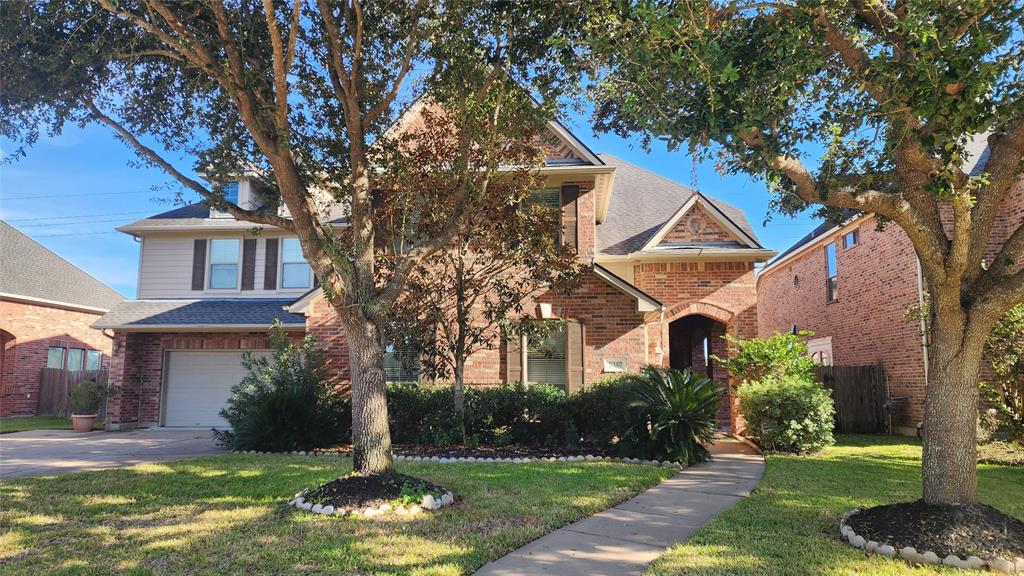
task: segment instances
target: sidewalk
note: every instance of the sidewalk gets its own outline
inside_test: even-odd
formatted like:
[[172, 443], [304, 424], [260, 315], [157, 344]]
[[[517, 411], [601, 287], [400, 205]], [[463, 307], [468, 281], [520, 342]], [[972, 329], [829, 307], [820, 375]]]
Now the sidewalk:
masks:
[[476, 576], [521, 576], [543, 574], [563, 576], [612, 576], [642, 574], [648, 565], [667, 548], [686, 539], [701, 526], [748, 495], [759, 482], [764, 472], [764, 460], [750, 447], [732, 438], [720, 438], [711, 449], [714, 459], [710, 462], [687, 469], [649, 490], [621, 504], [546, 535], [481, 568]]

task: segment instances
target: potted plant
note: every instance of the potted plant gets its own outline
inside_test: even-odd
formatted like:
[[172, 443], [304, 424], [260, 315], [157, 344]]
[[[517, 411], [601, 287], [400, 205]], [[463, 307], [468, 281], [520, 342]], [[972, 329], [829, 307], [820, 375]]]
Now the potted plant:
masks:
[[104, 387], [99, 383], [89, 380], [80, 382], [73, 387], [70, 399], [71, 416], [74, 432], [88, 432], [92, 430], [101, 403], [104, 395]]

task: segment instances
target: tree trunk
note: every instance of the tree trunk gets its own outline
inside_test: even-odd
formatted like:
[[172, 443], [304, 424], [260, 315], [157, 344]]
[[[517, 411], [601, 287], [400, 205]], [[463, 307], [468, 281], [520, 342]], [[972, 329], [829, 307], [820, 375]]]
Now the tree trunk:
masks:
[[393, 472], [392, 447], [388, 423], [386, 387], [383, 365], [383, 349], [380, 330], [375, 324], [358, 312], [347, 309], [340, 312], [348, 341], [351, 370], [353, 466], [354, 470], [362, 474], [380, 474]]
[[971, 334], [962, 318], [968, 315], [958, 305], [956, 311], [938, 308], [932, 320], [927, 391], [925, 401], [925, 411], [922, 472], [923, 499], [930, 504], [968, 504], [977, 502], [976, 457], [976, 429], [978, 414], [980, 368], [985, 338], [985, 332]]
[[465, 359], [458, 355], [455, 360], [454, 381], [453, 389], [455, 410], [458, 422], [459, 443], [466, 444], [466, 427], [465, 406], [464, 383], [464, 369]]

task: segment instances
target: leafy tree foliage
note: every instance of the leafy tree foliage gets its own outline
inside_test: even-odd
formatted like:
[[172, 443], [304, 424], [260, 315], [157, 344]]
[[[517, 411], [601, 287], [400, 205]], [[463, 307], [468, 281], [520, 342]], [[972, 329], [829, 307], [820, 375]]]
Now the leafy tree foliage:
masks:
[[[847, 2], [694, 0], [641, 0], [633, 3], [611, 1], [592, 11], [590, 45], [604, 75], [596, 90], [598, 127], [625, 135], [637, 131], [705, 158], [714, 157], [724, 171], [762, 176], [774, 195], [773, 206], [788, 214], [815, 204], [824, 215], [838, 218], [843, 210], [869, 212], [902, 228], [913, 242], [932, 302], [922, 478], [925, 501], [942, 504], [976, 502], [974, 426], [977, 420], [978, 380], [985, 335], [1011, 306], [1024, 300], [1024, 223], [1011, 221], [1009, 233], [996, 232], [1002, 206], [1021, 177], [1024, 154], [1024, 43], [1024, 1], [852, 0]], [[976, 134], [987, 140], [988, 153], [982, 174], [973, 172], [969, 146]]]
[[[502, 176], [506, 149], [495, 145], [497, 134], [538, 128], [556, 112], [558, 99], [574, 86], [578, 77], [573, 49], [577, 8], [572, 0], [537, 3], [394, 0], [366, 3], [358, 0], [100, 0], [83, 2], [13, 0], [0, 4], [0, 58], [4, 65], [4, 89], [0, 98], [0, 133], [19, 144], [13, 156], [24, 155], [42, 131], [57, 132], [68, 122], [104, 124], [136, 151], [142, 162], [161, 167], [188, 193], [255, 226], [272, 226], [295, 234], [329, 301], [338, 314], [349, 341], [352, 382], [354, 464], [357, 472], [379, 473], [392, 471], [381, 344], [386, 315], [416, 264], [443, 247], [458, 233], [464, 217]], [[421, 219], [428, 230], [408, 232], [403, 250], [382, 255], [390, 245], [378, 232], [373, 197], [386, 179], [401, 179], [415, 159], [388, 131], [400, 110], [427, 93], [444, 109], [452, 110], [460, 144], [455, 155], [445, 158], [448, 176], [437, 189], [411, 188], [406, 196], [428, 195], [436, 204], [419, 214], [446, 214], [443, 220]], [[264, 202], [260, 208], [234, 205], [225, 198], [224, 184], [242, 174], [254, 181]], [[342, 231], [323, 222], [324, 206], [334, 204], [348, 212], [348, 226]], [[206, 182], [190, 174], [203, 172]]]
[[807, 331], [802, 331], [796, 334], [778, 333], [766, 338], [740, 339], [728, 334], [724, 337], [731, 345], [731, 351], [727, 358], [712, 356], [741, 382], [761, 381], [764, 377], [791, 378], [813, 381], [815, 377], [813, 372], [814, 360], [809, 356], [805, 340], [814, 333]]
[[[525, 331], [537, 337], [543, 329], [534, 319], [533, 311], [524, 309], [524, 302], [550, 290], [568, 290], [576, 284], [583, 270], [574, 248], [560, 241], [561, 219], [558, 209], [528, 203], [530, 192], [543, 185], [543, 179], [532, 170], [520, 170], [515, 178], [507, 178], [495, 185], [496, 191], [488, 201], [498, 204], [476, 212], [466, 220], [445, 248], [423, 260], [411, 274], [404, 294], [392, 309], [391, 337], [418, 351], [420, 365], [431, 380], [452, 380], [459, 441], [465, 441], [465, 408], [464, 373], [467, 359], [476, 352], [497, 347], [503, 337], [516, 337]], [[446, 156], [439, 151], [429, 156], [441, 158]]]
[[988, 338], [986, 344], [986, 357], [991, 363], [995, 375], [991, 380], [982, 384], [982, 390], [985, 400], [996, 412], [996, 419], [1001, 430], [997, 431], [1024, 445], [1024, 304], [1014, 307], [997, 325]]

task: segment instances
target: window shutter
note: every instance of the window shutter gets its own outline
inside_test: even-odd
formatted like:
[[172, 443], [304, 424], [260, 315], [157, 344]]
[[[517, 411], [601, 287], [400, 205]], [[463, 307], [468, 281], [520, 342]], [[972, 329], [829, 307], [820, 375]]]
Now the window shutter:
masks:
[[571, 393], [581, 389], [584, 384], [584, 325], [575, 320], [568, 320], [566, 324], [566, 393]]
[[194, 239], [194, 245], [192, 275], [191, 289], [195, 291], [202, 291], [205, 287], [206, 248], [207, 243], [207, 239]]
[[255, 263], [256, 253], [256, 239], [243, 239], [241, 290], [248, 290], [250, 291], [254, 289]]
[[267, 238], [265, 248], [264, 290], [277, 290], [277, 285], [278, 251], [279, 239], [275, 238]]
[[518, 334], [513, 337], [506, 339], [506, 383], [512, 383], [523, 381], [522, 368], [522, 355], [521, 338]]
[[561, 206], [562, 236], [562, 243], [573, 248], [578, 248], [578, 227], [577, 206], [579, 194], [579, 185], [564, 185], [561, 189]]

